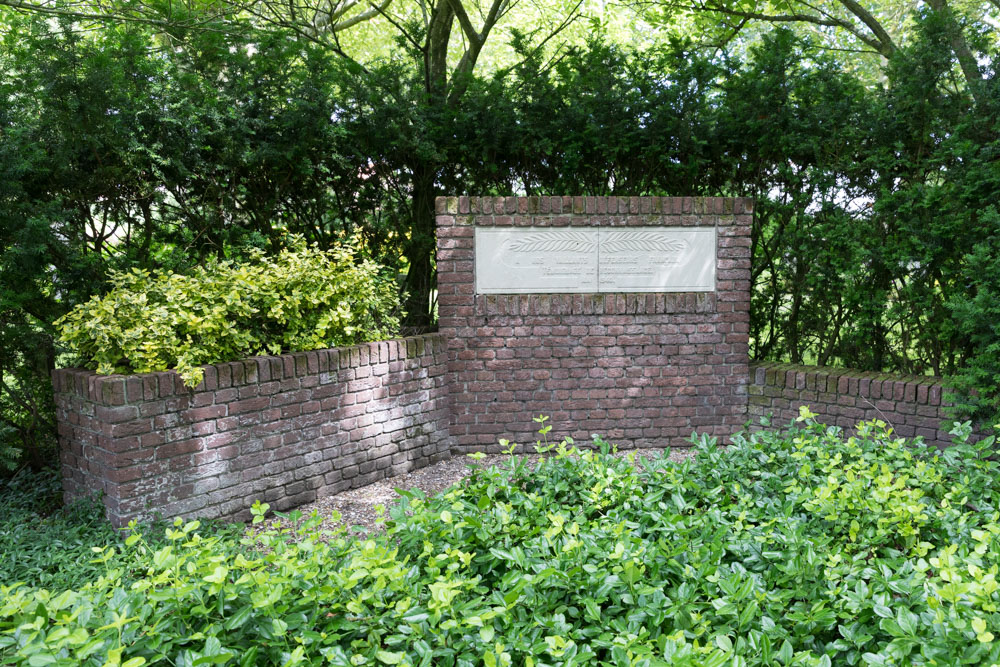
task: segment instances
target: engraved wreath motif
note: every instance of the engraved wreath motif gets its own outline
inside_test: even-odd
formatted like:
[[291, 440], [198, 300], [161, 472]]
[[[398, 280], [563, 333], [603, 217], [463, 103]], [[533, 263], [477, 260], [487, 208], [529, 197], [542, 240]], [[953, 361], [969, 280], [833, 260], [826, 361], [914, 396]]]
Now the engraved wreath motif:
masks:
[[508, 242], [507, 249], [514, 252], [560, 252], [589, 253], [594, 251], [596, 245], [592, 237], [585, 234], [570, 232], [550, 232], [542, 234], [530, 234], [522, 238]]
[[689, 243], [685, 240], [677, 239], [661, 233], [636, 231], [617, 234], [611, 238], [602, 239], [601, 251], [610, 253], [631, 252], [656, 252], [681, 253], [689, 247]]

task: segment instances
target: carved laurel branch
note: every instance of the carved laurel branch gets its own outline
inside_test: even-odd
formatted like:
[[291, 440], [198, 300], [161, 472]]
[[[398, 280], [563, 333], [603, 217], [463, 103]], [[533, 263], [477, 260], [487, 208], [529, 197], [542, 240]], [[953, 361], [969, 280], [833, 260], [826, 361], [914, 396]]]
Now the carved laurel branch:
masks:
[[596, 243], [591, 237], [585, 234], [570, 232], [553, 232], [542, 234], [530, 234], [522, 238], [511, 241], [508, 246], [509, 250], [515, 252], [562, 252], [589, 253], [594, 251]]
[[629, 232], [618, 234], [609, 239], [602, 239], [601, 250], [609, 253], [626, 252], [648, 252], [653, 251], [677, 253], [686, 250], [689, 245], [687, 241], [673, 238], [663, 234], [644, 232]]

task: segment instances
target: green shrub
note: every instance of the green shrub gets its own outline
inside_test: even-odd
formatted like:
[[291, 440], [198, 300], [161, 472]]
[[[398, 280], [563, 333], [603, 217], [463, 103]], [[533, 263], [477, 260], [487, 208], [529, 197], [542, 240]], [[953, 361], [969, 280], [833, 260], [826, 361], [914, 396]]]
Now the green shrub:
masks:
[[388, 513], [385, 536], [355, 542], [317, 529], [318, 517], [291, 521], [239, 541], [227, 535], [200, 535], [197, 521], [167, 529], [167, 544], [151, 545], [136, 531], [121, 554], [112, 546], [97, 551], [109, 563], [106, 573], [75, 593], [16, 586], [0, 589], [0, 653], [8, 664], [140, 665], [144, 664], [532, 666], [559, 665], [715, 665], [989, 665], [1000, 661], [998, 590], [1000, 563], [997, 464], [984, 456], [993, 442], [956, 446], [944, 453], [893, 437], [883, 423], [866, 423], [852, 439], [814, 422], [805, 412], [793, 429], [742, 435], [727, 449], [699, 437], [696, 458], [677, 465], [661, 458], [636, 463], [608, 455], [609, 446], [597, 438], [598, 451], [574, 452], [568, 440], [534, 470], [518, 459], [508, 467], [475, 471], [465, 483], [429, 500], [413, 492]]
[[300, 241], [271, 258], [258, 251], [248, 263], [217, 262], [194, 269], [189, 276], [170, 273], [153, 274], [139, 269], [111, 274], [111, 292], [84, 303], [56, 322], [63, 342], [100, 373], [141, 373], [176, 369], [190, 387], [199, 384], [203, 373], [201, 365], [259, 355], [351, 344], [390, 336], [398, 329], [398, 296], [393, 283], [382, 275], [378, 266], [367, 260], [359, 261], [350, 246], [324, 251]]
[[17, 434], [14, 428], [6, 424], [0, 423], [0, 473], [13, 471], [17, 469], [19, 460], [22, 452], [21, 444], [17, 439]]

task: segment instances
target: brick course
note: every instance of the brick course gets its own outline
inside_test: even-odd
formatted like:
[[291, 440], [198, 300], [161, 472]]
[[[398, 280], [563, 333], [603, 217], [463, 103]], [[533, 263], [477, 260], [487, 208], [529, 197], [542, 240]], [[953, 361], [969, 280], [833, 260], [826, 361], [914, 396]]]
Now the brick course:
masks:
[[440, 334], [206, 366], [204, 381], [193, 389], [186, 388], [175, 372], [129, 376], [100, 376], [87, 370], [63, 369], [53, 372], [65, 495], [67, 500], [101, 491], [108, 516], [117, 527], [158, 513], [165, 517], [189, 515], [246, 519], [252, 502], [259, 499], [281, 510], [426, 465], [450, 456], [448, 436], [447, 351]]
[[[752, 366], [752, 383], [749, 389], [749, 416], [756, 424], [760, 417], [772, 415], [772, 426], [783, 426], [797, 417], [800, 406], [807, 405], [817, 416], [817, 421], [851, 431], [859, 421], [878, 419], [890, 424], [897, 435], [908, 438], [920, 436], [929, 444], [941, 447], [951, 444], [952, 438], [949, 434], [954, 420], [949, 417], [942, 378], [930, 376], [912, 376], [861, 371], [850, 369], [771, 363], [757, 363]], [[982, 438], [983, 434], [974, 434], [973, 439]]]
[[[748, 360], [751, 201], [747, 199], [628, 197], [462, 197], [437, 199], [439, 326], [448, 341], [452, 403], [451, 430], [455, 447], [460, 451], [475, 449], [498, 450], [501, 436], [524, 444], [536, 440], [532, 416], [549, 415], [554, 433], [586, 441], [593, 432], [629, 447], [680, 445], [694, 430], [727, 437], [745, 421], [749, 369]], [[709, 293], [476, 295], [474, 228], [512, 226], [563, 227], [572, 225], [593, 227], [650, 226], [715, 227], [717, 235], [717, 291]]]

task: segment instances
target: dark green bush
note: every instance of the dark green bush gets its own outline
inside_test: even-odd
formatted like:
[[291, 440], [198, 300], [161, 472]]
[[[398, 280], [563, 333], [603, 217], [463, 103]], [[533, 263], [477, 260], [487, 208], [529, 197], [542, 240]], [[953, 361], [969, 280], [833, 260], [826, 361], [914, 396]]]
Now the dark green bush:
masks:
[[1000, 213], [992, 206], [983, 211], [983, 216], [992, 230], [991, 234], [980, 239], [965, 258], [964, 289], [956, 294], [949, 303], [959, 331], [967, 343], [967, 361], [951, 380], [956, 393], [956, 406], [962, 413], [988, 424], [1000, 423]]
[[608, 455], [608, 445], [597, 438], [598, 451], [573, 452], [565, 441], [535, 471], [518, 459], [506, 468], [475, 471], [466, 483], [430, 500], [412, 492], [388, 514], [385, 536], [358, 542], [316, 531], [318, 517], [237, 540], [224, 535], [202, 536], [197, 521], [169, 528], [164, 546], [151, 545], [136, 531], [122, 556], [113, 545], [99, 551], [109, 570], [77, 592], [51, 592], [23, 586], [3, 587], [0, 608], [0, 652], [10, 664], [141, 664], [509, 665], [989, 665], [1000, 660], [998, 597], [1000, 558], [997, 464], [982, 455], [993, 444], [959, 445], [943, 453], [894, 437], [883, 423], [866, 423], [853, 438], [813, 422], [807, 411], [790, 430], [738, 436], [728, 449], [699, 437], [696, 458], [678, 465], [659, 458], [636, 463]]

